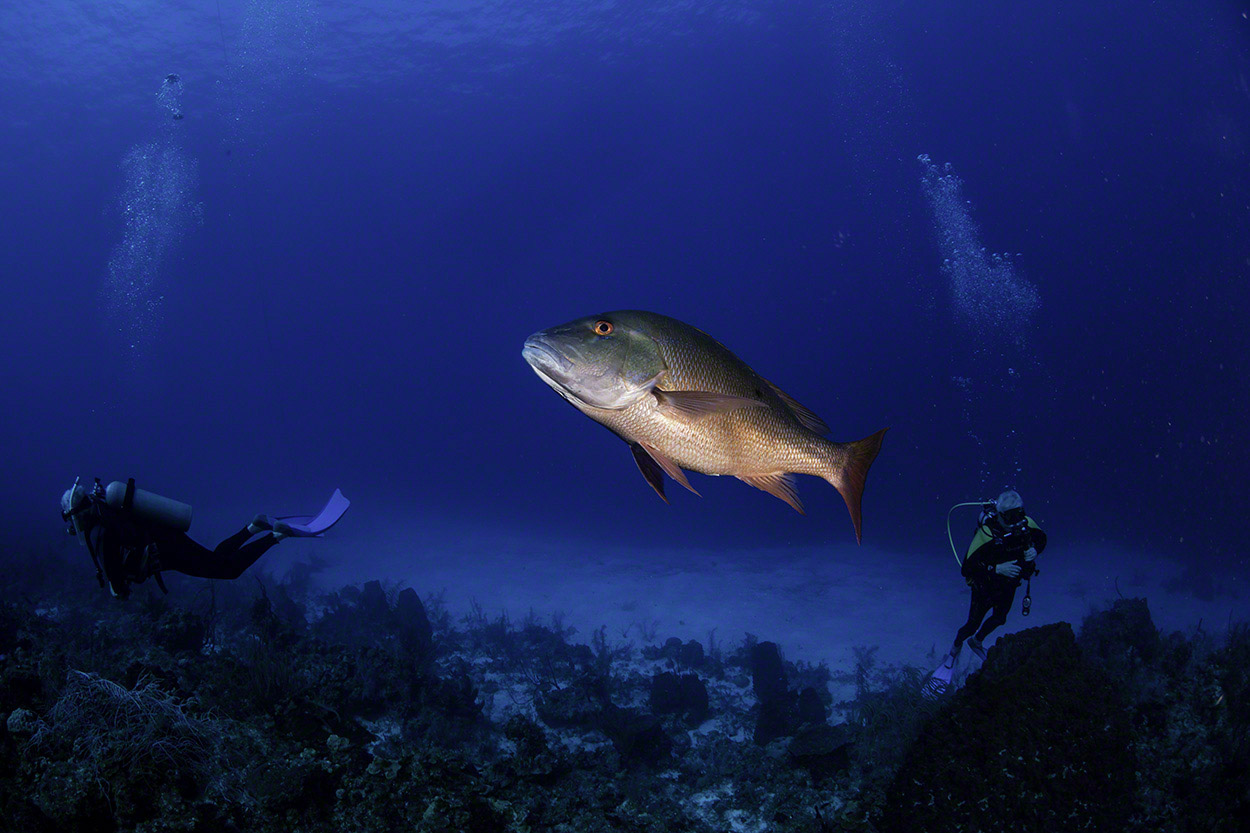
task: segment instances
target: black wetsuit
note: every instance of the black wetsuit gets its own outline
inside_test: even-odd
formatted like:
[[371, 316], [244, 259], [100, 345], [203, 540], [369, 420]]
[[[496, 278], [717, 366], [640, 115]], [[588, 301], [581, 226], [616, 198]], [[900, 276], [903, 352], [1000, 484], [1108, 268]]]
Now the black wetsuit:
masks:
[[129, 583], [141, 583], [151, 576], [167, 570], [195, 577], [214, 579], [235, 579], [279, 541], [270, 533], [249, 541], [254, 536], [245, 527], [210, 550], [189, 537], [186, 533], [157, 526], [141, 524], [103, 505], [98, 505], [92, 511], [97, 523], [87, 534], [87, 544], [114, 594], [123, 597], [129, 594]]
[[[975, 633], [977, 641], [982, 641], [995, 629], [1005, 623], [1019, 584], [1037, 572], [1034, 562], [1024, 560], [1024, 552], [1030, 545], [1040, 554], [1046, 546], [1047, 536], [1032, 519], [1025, 517], [1026, 525], [1021, 531], [1011, 534], [994, 518], [981, 521], [963, 562], [962, 573], [972, 590], [972, 595], [968, 619], [957, 633], [954, 645], [956, 652], [968, 637]], [[997, 574], [995, 567], [1004, 563], [1017, 563], [1021, 565], [1021, 573], [1016, 579]], [[986, 619], [986, 613], [992, 610], [992, 615]]]

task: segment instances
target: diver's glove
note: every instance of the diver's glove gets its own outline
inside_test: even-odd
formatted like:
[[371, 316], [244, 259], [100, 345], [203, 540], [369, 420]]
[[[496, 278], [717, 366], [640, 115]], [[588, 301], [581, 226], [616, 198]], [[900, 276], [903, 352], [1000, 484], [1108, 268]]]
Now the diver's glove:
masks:
[[1018, 578], [1021, 572], [1020, 566], [1013, 562], [1007, 562], [996, 565], [994, 569], [997, 574], [1011, 579]]
[[1028, 562], [1034, 561], [1038, 554], [1036, 548], [1031, 546], [1024, 551], [1024, 560]]

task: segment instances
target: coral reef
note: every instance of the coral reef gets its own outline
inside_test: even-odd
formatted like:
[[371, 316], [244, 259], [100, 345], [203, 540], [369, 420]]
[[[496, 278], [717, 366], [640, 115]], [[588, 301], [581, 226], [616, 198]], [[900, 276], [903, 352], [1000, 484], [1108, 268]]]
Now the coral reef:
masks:
[[[786, 660], [781, 647], [748, 634], [738, 645], [669, 639], [638, 629], [646, 645], [611, 641], [602, 627], [580, 644], [558, 614], [516, 622], [475, 609], [456, 623], [439, 597], [376, 581], [324, 593], [298, 569], [286, 580], [186, 583], [169, 596], [136, 593], [125, 605], [93, 592], [57, 587], [44, 564], [17, 570], [20, 590], [0, 606], [0, 829], [31, 831], [392, 831], [771, 831], [801, 833], [832, 831], [1090, 829], [1233, 832], [1250, 825], [1250, 627], [1233, 624], [1221, 635], [1157, 633], [1144, 600], [1123, 600], [1086, 618], [1078, 638], [1062, 623], [999, 638], [982, 669], [954, 694], [933, 701], [922, 696], [923, 671], [880, 663], [872, 646], [856, 647], [847, 673]], [[851, 700], [832, 702], [831, 680], [855, 691]]]

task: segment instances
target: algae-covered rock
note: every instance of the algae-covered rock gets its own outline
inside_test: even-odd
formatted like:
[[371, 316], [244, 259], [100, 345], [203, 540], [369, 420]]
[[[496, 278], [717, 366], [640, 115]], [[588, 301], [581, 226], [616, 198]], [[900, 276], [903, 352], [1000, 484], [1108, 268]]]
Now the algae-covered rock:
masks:
[[379, 580], [372, 580], [364, 583], [361, 588], [361, 593], [356, 605], [357, 613], [368, 620], [383, 621], [389, 613], [389, 607], [385, 592]]
[[777, 645], [772, 642], [762, 642], [751, 646], [749, 657], [753, 691], [757, 699], [762, 703], [778, 700], [787, 694], [787, 682], [784, 665]]
[[817, 690], [811, 686], [803, 688], [799, 693], [797, 704], [797, 719], [800, 724], [824, 724], [828, 718], [828, 711]]
[[659, 715], [668, 714], [680, 714], [689, 726], [697, 726], [707, 717], [709, 702], [706, 684], [696, 674], [684, 674], [680, 675], [670, 672], [662, 672], [652, 677], [649, 704], [652, 712]]
[[788, 753], [795, 764], [807, 768], [814, 776], [823, 778], [845, 770], [849, 765], [849, 749], [851, 741], [851, 735], [846, 725], [830, 726], [824, 723], [816, 725], [806, 724], [797, 731], [787, 747]]
[[605, 710], [598, 728], [610, 739], [624, 762], [631, 763], [656, 763], [671, 756], [672, 742], [663, 729], [658, 718], [634, 710], [624, 709], [613, 706]]
[[1215, 666], [1220, 693], [1212, 705], [1217, 721], [1216, 746], [1222, 760], [1219, 782], [1211, 785], [1222, 794], [1219, 803], [1226, 808], [1229, 824], [1212, 830], [1250, 830], [1250, 624], [1243, 623], [1230, 627], [1226, 646], [1216, 656]]
[[477, 768], [454, 755], [438, 750], [426, 750], [389, 761], [377, 759], [363, 772], [349, 774], [334, 793], [339, 799], [333, 809], [330, 822], [320, 829], [360, 831], [366, 833], [402, 830], [423, 831], [456, 831], [460, 833], [497, 833], [508, 829], [505, 819], [506, 807], [492, 800], [493, 786]]
[[39, 720], [34, 713], [26, 709], [18, 708], [8, 715], [5, 726], [9, 734], [19, 737], [29, 736], [36, 732], [39, 726]]
[[705, 654], [702, 644], [696, 640], [689, 640], [682, 646], [678, 652], [677, 661], [682, 665], [686, 667], [696, 669], [702, 666], [705, 660]]
[[394, 617], [398, 634], [406, 650], [421, 655], [428, 654], [432, 647], [432, 627], [425, 609], [416, 591], [411, 588], [405, 588], [398, 594], [394, 611]]
[[44, 684], [38, 669], [28, 663], [10, 662], [0, 672], [0, 708], [32, 707], [44, 693]]
[[596, 726], [603, 709], [602, 704], [577, 688], [553, 689], [543, 693], [534, 702], [537, 715], [545, 724], [554, 728], [590, 728]]
[[1110, 608], [1091, 613], [1083, 620], [1077, 643], [1084, 657], [1117, 680], [1128, 684], [1135, 690], [1141, 689], [1148, 674], [1145, 669], [1160, 655], [1161, 641], [1159, 633], [1152, 620], [1146, 600], [1141, 597], [1115, 600]]
[[785, 666], [778, 646], [772, 642], [760, 642], [749, 647], [749, 665], [752, 675], [752, 689], [758, 701], [758, 713], [753, 738], [758, 745], [766, 746], [778, 738], [792, 735], [798, 724], [796, 712], [797, 695], [789, 690]]
[[516, 745], [516, 752], [505, 762], [512, 776], [541, 785], [548, 786], [554, 783], [569, 770], [569, 766], [562, 758], [551, 751], [542, 728], [524, 715], [514, 715], [504, 727], [504, 735]]
[[1128, 710], [1107, 676], [1083, 661], [1068, 623], [1058, 623], [1002, 637], [991, 650], [982, 672], [972, 675], [947, 708], [931, 720], [895, 775], [879, 825], [883, 833], [923, 830], [929, 832], [1051, 830], [1112, 830], [1124, 828], [1131, 815], [1135, 783], [1135, 764]]
[[160, 614], [151, 625], [152, 639], [155, 644], [159, 645], [172, 654], [186, 653], [197, 654], [203, 645], [207, 634], [207, 626], [203, 618], [185, 610], [177, 608], [162, 609]]

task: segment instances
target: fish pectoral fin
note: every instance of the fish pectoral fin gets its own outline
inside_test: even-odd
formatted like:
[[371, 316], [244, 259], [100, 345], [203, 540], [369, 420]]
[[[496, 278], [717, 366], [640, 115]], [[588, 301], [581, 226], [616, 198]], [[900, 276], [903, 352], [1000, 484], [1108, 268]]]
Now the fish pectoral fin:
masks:
[[629, 443], [636, 464], [646, 480], [666, 503], [670, 502], [665, 494], [661, 471], [662, 469], [651, 455], [638, 443]]
[[[673, 479], [698, 496], [700, 494], [691, 486], [682, 469], [650, 443], [640, 442], [637, 446], [650, 457], [654, 464], [658, 466]], [[644, 467], [643, 473], [655, 488], [655, 484], [651, 479]], [[634, 459], [638, 460], [638, 454], [636, 450]], [[639, 461], [639, 466], [643, 469], [643, 463]]]
[[766, 407], [766, 403], [750, 398], [705, 391], [667, 391], [656, 388], [652, 390], [659, 404], [659, 409], [665, 413], [692, 418], [697, 418], [718, 413], [723, 413], [742, 408], [759, 407]]
[[767, 492], [783, 500], [801, 514], [806, 514], [798, 494], [796, 480], [792, 473], [779, 473], [777, 474], [750, 476], [738, 475], [738, 479], [752, 486]]
[[811, 410], [798, 402], [774, 384], [765, 380], [774, 393], [785, 403], [801, 424], [809, 430], [822, 435], [829, 433], [830, 428], [824, 421]]

